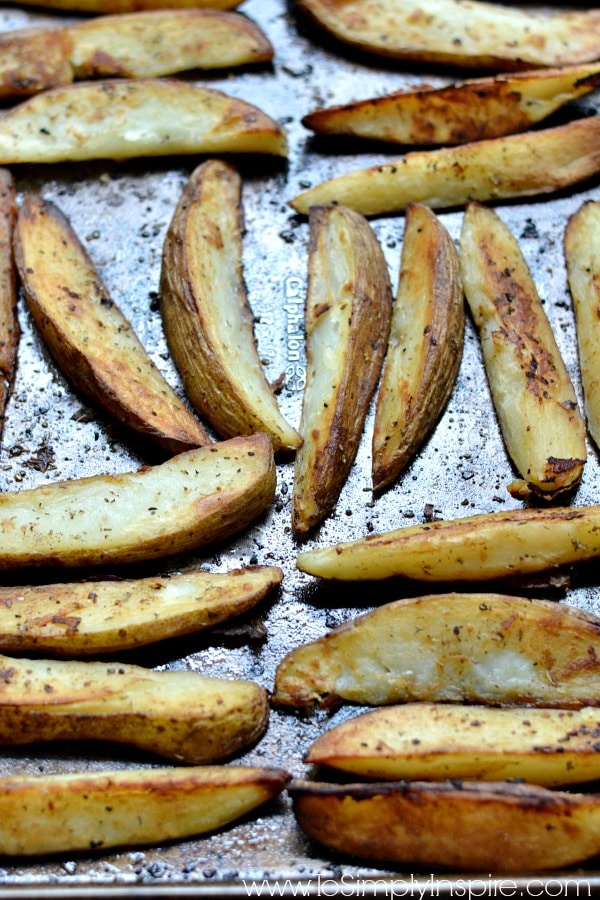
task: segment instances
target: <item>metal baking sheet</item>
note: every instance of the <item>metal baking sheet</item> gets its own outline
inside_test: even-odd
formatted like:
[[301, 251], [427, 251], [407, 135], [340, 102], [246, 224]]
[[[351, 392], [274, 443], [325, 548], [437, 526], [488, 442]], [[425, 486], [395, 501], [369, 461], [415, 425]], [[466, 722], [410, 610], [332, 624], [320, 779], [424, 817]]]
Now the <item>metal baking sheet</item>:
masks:
[[[290, 161], [235, 159], [244, 177], [245, 238], [244, 263], [258, 346], [271, 381], [286, 373], [279, 405], [293, 424], [299, 421], [305, 371], [303, 309], [306, 280], [308, 226], [285, 203], [303, 188], [351, 169], [392, 158], [400, 152], [346, 140], [342, 143], [315, 141], [300, 123], [302, 115], [315, 107], [376, 95], [421, 82], [444, 84], [449, 75], [363, 59], [329, 44], [280, 0], [247, 0], [242, 10], [262, 27], [276, 48], [274, 64], [216, 76], [204, 75], [197, 80], [258, 104], [286, 127], [290, 145]], [[247, 896], [248, 884], [302, 882], [312, 894], [361, 878], [427, 885], [430, 873], [390, 871], [327, 855], [298, 832], [285, 794], [261, 813], [209, 837], [157, 847], [29, 861], [0, 858], [0, 895], [33, 896], [136, 896]], [[20, 199], [27, 190], [54, 201], [72, 221], [115, 299], [128, 314], [144, 344], [172, 384], [182, 389], [165, 343], [156, 301], [163, 238], [183, 185], [199, 158], [190, 157], [126, 162], [14, 167]], [[393, 489], [374, 501], [370, 481], [370, 415], [357, 459], [334, 512], [305, 546], [327, 544], [418, 522], [518, 507], [505, 488], [514, 476], [503, 447], [489, 395], [476, 336], [469, 321], [462, 365], [454, 393], [433, 435]], [[279, 463], [276, 502], [263, 520], [234, 541], [217, 547], [199, 561], [209, 570], [222, 571], [250, 563], [281, 565], [285, 573], [282, 590], [239, 628], [159, 646], [126, 658], [157, 668], [189, 668], [211, 675], [250, 678], [271, 689], [277, 663], [287, 651], [383, 601], [430, 591], [402, 584], [324, 586], [295, 570], [298, 547], [290, 532], [290, 505], [293, 464]], [[146, 462], [120, 431], [74, 393], [48, 355], [23, 305], [19, 310], [22, 331], [18, 371], [0, 451], [0, 490], [12, 490], [77, 476], [131, 470]], [[519, 238], [575, 384], [580, 393], [573, 314], [566, 281], [561, 239], [568, 216], [587, 198], [600, 199], [600, 186], [595, 183], [547, 199], [499, 204], [496, 209]], [[303, 750], [326, 728], [357, 712], [346, 707], [333, 715], [320, 713], [308, 718], [273, 712], [267, 735], [238, 761], [281, 766], [295, 776], [311, 774], [302, 761]], [[148, 764], [148, 760], [108, 745], [67, 745], [0, 751], [0, 774], [76, 771]], [[402, 216], [372, 219], [396, 285], [403, 233]], [[574, 574], [567, 601], [600, 614], [594, 566]], [[0, 30], [76, 19], [2, 4]], [[590, 443], [588, 464], [573, 503], [581, 505], [599, 502], [600, 484], [597, 450]], [[593, 112], [597, 98], [591, 96], [552, 120]], [[456, 240], [463, 214], [455, 210], [439, 216]], [[583, 885], [597, 883], [594, 864], [577, 871]], [[172, 572], [182, 561], [153, 563], [150, 572]], [[551, 874], [552, 883], [575, 883], [577, 873]], [[438, 893], [457, 881], [438, 876]]]

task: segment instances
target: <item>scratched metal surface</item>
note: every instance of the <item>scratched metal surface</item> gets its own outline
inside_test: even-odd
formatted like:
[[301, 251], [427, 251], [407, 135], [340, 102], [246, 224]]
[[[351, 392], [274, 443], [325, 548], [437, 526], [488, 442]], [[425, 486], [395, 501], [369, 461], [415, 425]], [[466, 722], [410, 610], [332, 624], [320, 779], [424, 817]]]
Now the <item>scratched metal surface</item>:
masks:
[[[304, 373], [302, 319], [308, 231], [306, 222], [294, 216], [285, 201], [309, 185], [350, 169], [390, 158], [395, 152], [346, 142], [343, 153], [314, 143], [299, 121], [303, 114], [316, 106], [380, 94], [424, 79], [442, 83], [443, 75], [377, 65], [334, 52], [279, 0], [248, 0], [242, 9], [262, 26], [276, 48], [274, 65], [200, 80], [257, 103], [286, 126], [290, 143], [290, 162], [237, 160], [245, 177], [245, 274], [256, 321], [256, 338], [271, 381], [286, 375], [279, 403], [294, 425], [299, 421]], [[298, 833], [285, 796], [255, 817], [203, 839], [185, 841], [164, 847], [29, 861], [0, 859], [0, 893], [31, 894], [118, 892], [180, 895], [190, 892], [215, 896], [244, 890], [244, 881], [266, 878], [336, 879], [359, 876], [398, 878], [398, 874], [327, 856]], [[70, 218], [116, 300], [128, 314], [153, 358], [174, 385], [181, 387], [166, 348], [156, 302], [162, 241], [181, 189], [198, 158], [181, 158], [156, 161], [14, 168], [20, 197], [29, 190], [55, 201]], [[335, 511], [306, 545], [326, 544], [424, 520], [427, 515], [446, 518], [519, 506], [505, 490], [514, 475], [502, 446], [472, 325], [468, 323], [464, 357], [456, 389], [434, 434], [393, 489], [373, 502], [369, 477], [371, 416], [355, 465]], [[294, 569], [298, 547], [290, 534], [291, 463], [279, 465], [276, 501], [266, 518], [239, 538], [200, 560], [208, 568], [219, 572], [248, 563], [278, 564], [286, 574], [280, 595], [264, 605], [241, 635], [229, 633], [174, 642], [128, 659], [156, 667], [191, 668], [207, 674], [252, 678], [271, 689], [276, 665], [287, 650], [381, 601], [399, 597], [406, 586], [321, 588]], [[0, 458], [0, 490], [14, 490], [69, 477], [133, 469], [145, 461], [118, 431], [73, 392], [49, 357], [21, 305], [22, 338], [17, 379], [9, 407]], [[500, 214], [520, 238], [569, 369], [579, 390], [573, 317], [566, 281], [561, 242], [566, 219], [587, 197], [600, 198], [599, 185], [588, 185], [549, 200], [499, 205]], [[297, 777], [308, 773], [301, 759], [303, 750], [326, 727], [356, 712], [348, 709], [307, 719], [273, 712], [266, 737], [238, 761], [281, 766]], [[0, 752], [0, 774], [87, 770], [149, 763], [112, 746], [62, 746]], [[403, 231], [403, 217], [381, 217], [372, 223], [385, 251], [395, 286]], [[590, 443], [588, 465], [574, 501], [577, 505], [599, 502], [600, 484], [597, 452]], [[1, 5], [0, 30], [56, 21], [60, 16]], [[594, 574], [575, 576], [567, 599], [586, 610], [599, 612]], [[461, 212], [439, 214], [454, 238], [460, 233]], [[594, 98], [588, 98], [568, 115], [593, 110]], [[168, 572], [176, 565], [158, 562], [149, 571]]]

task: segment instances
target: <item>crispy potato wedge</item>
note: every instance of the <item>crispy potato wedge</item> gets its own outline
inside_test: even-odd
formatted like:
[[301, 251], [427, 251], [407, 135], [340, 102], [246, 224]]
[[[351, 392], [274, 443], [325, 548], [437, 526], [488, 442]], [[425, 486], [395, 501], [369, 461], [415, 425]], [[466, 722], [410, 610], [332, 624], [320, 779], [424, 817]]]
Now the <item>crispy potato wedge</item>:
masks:
[[565, 233], [565, 254], [570, 290], [576, 317], [577, 338], [580, 368], [588, 430], [596, 444], [600, 447], [600, 374], [597, 369], [600, 356], [600, 329], [598, 323], [600, 272], [600, 257], [597, 251], [597, 245], [600, 240], [600, 202], [586, 202], [569, 220]]
[[355, 171], [321, 183], [303, 192], [289, 202], [298, 213], [307, 215], [312, 206], [334, 203], [346, 205], [366, 215], [402, 212], [409, 202], [420, 202], [432, 208], [446, 208], [464, 205], [471, 200], [485, 201], [545, 194], [570, 186], [591, 177], [600, 170], [600, 116], [593, 116], [538, 131], [465, 144], [461, 146], [411, 152], [391, 162]]
[[173, 79], [114, 80], [83, 82], [43, 92], [22, 102], [0, 115], [0, 164], [17, 163], [50, 163], [99, 159], [126, 159], [135, 157], [180, 154], [247, 152], [285, 156], [287, 152], [286, 138], [278, 124], [255, 106], [216, 90]]
[[339, 134], [408, 145], [452, 145], [499, 137], [527, 130], [568, 102], [597, 89], [600, 83], [600, 65], [591, 63], [561, 68], [534, 70], [463, 81], [436, 88], [425, 85], [334, 107], [318, 109], [303, 117], [302, 124], [319, 134]]
[[[495, 211], [474, 202], [467, 205], [460, 240], [460, 268], [465, 295], [478, 331], [489, 385], [507, 451], [525, 483], [524, 489], [549, 500], [573, 489], [580, 481], [586, 459], [585, 423], [579, 410], [576, 394], [530, 272], [517, 241]], [[508, 489], [522, 494], [521, 483], [517, 483]]]
[[71, 566], [128, 563], [192, 551], [230, 536], [245, 528], [269, 506], [274, 496], [276, 479], [271, 441], [265, 434], [234, 439], [183, 453], [162, 464], [119, 475], [100, 475], [54, 483], [0, 495], [0, 570], [28, 566]]
[[393, 577], [401, 577], [431, 582], [459, 580], [479, 582], [544, 572], [596, 558], [600, 553], [600, 506], [576, 507], [517, 509], [410, 526], [327, 547], [305, 551], [297, 556], [297, 565], [300, 570], [319, 577], [340, 580], [378, 580]]
[[359, 49], [389, 57], [481, 69], [521, 69], [533, 66], [556, 66], [599, 59], [600, 11], [544, 15], [476, 0], [420, 0], [417, 10], [412, 0], [298, 0], [298, 7], [337, 39]]
[[0, 745], [11, 746], [60, 740], [97, 740], [118, 742], [165, 757], [196, 764], [214, 762], [228, 757], [255, 742], [266, 730], [268, 719], [267, 691], [255, 682], [202, 676], [192, 670], [152, 671], [133, 664], [37, 660], [0, 656]]
[[78, 390], [123, 424], [172, 454], [210, 443], [210, 436], [169, 384], [147, 353], [124, 314], [111, 298], [89, 255], [62, 212], [53, 204], [38, 197], [26, 196], [20, 208], [14, 238], [15, 257], [26, 300], [35, 322], [56, 362]]
[[446, 779], [493, 780], [517, 779], [551, 787], [595, 781], [600, 777], [600, 754], [598, 750], [598, 737], [600, 733], [600, 713], [598, 709], [586, 707], [579, 710], [502, 708], [433, 703], [408, 703], [374, 710], [355, 717], [327, 731], [310, 746], [305, 757], [307, 763], [324, 765], [367, 779], [433, 781]]
[[377, 398], [372, 448], [372, 474], [374, 491], [381, 491], [395, 481], [435, 425], [453, 389], [461, 362], [465, 322], [464, 302], [457, 253], [448, 232], [431, 211], [421, 204], [409, 204], [406, 217], [399, 283], [393, 311], [389, 342]]
[[165, 639], [202, 631], [248, 611], [282, 582], [283, 570], [273, 566], [252, 566], [224, 573], [215, 573], [193, 570], [170, 576], [114, 581], [89, 581], [18, 587], [0, 587], [0, 649], [4, 652], [33, 652], [56, 656], [75, 657], [126, 650]]
[[242, 0], [20, 0], [21, 5], [52, 9], [63, 11], [78, 11], [88, 13], [99, 13], [103, 14], [112, 13], [127, 13], [143, 10], [191, 8], [203, 8], [230, 9], [239, 5]]
[[307, 298], [305, 312], [307, 352], [307, 372], [300, 429], [304, 443], [296, 455], [292, 505], [292, 525], [295, 535], [303, 535], [323, 520], [334, 507], [357, 452], [365, 417], [380, 374], [389, 334], [392, 297], [387, 265], [375, 235], [364, 218], [347, 208], [313, 208], [310, 218], [310, 241]]
[[68, 29], [71, 45], [69, 59], [76, 79], [119, 77], [141, 78], [162, 76], [193, 69], [207, 69], [226, 68], [268, 61], [273, 58], [273, 48], [264, 34], [251, 20], [235, 12], [204, 9], [167, 9], [114, 16], [102, 16], [80, 23]]
[[484, 873], [509, 872], [514, 874], [570, 865], [596, 855], [600, 849], [600, 800], [599, 796], [555, 791], [535, 785], [503, 783], [433, 783], [429, 782], [356, 784], [345, 785], [296, 781], [289, 785], [295, 816], [302, 830], [319, 843], [336, 852], [389, 863], [410, 863]]
[[334, 707], [345, 701], [373, 706], [414, 701], [433, 701], [577, 708], [600, 705], [600, 620], [566, 605], [488, 593], [461, 594], [451, 593], [390, 602], [331, 631], [321, 638], [292, 650], [277, 666], [273, 704], [298, 708]]
[[26, 97], [41, 91], [72, 83], [73, 74], [69, 59], [70, 42], [68, 30], [60, 28], [28, 28], [10, 31], [0, 34], [0, 98]]
[[216, 830], [239, 818], [277, 796], [289, 780], [288, 774], [279, 769], [244, 766], [200, 766], [191, 768], [148, 768], [52, 775], [9, 776], [0, 780], [0, 853], [9, 856], [33, 856], [84, 850], [103, 850], [115, 846], [159, 844]]
[[301, 441], [297, 432], [282, 416], [272, 389], [267, 381], [254, 339], [252, 315], [242, 274], [242, 249], [243, 215], [241, 205], [241, 179], [235, 167], [219, 160], [209, 160], [194, 170], [182, 194], [165, 239], [161, 277], [161, 309], [167, 341], [192, 403], [223, 437], [262, 431], [271, 435], [275, 450], [296, 449]]
[[17, 275], [13, 251], [13, 238], [17, 212], [15, 201], [15, 187], [11, 173], [5, 169], [0, 169], [0, 438], [4, 424], [6, 407], [11, 391], [17, 363], [17, 353], [20, 336], [20, 331], [17, 314]]

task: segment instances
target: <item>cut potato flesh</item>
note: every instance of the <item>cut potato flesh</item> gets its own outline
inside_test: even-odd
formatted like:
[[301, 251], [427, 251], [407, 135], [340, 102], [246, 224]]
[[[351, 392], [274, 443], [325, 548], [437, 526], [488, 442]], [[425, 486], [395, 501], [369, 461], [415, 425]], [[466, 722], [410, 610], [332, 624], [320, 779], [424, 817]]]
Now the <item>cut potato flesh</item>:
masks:
[[517, 705], [577, 708], [600, 705], [600, 620], [568, 606], [494, 594], [443, 594], [388, 603], [331, 631], [321, 638], [292, 650], [277, 667], [273, 700], [276, 705], [302, 708], [333, 707], [345, 701], [376, 706], [411, 701], [471, 702], [498, 705]]
[[56, 28], [28, 28], [15, 30], [0, 34], [0, 98], [10, 98], [25, 97], [44, 90], [70, 84], [74, 78], [69, 60], [70, 40], [66, 29]]
[[33, 6], [64, 11], [77, 11], [87, 13], [116, 14], [134, 12], [141, 10], [155, 10], [165, 8], [202, 8], [207, 7], [221, 9], [230, 9], [239, 5], [242, 0], [21, 0], [21, 4], [27, 6]]
[[195, 550], [238, 532], [264, 512], [273, 499], [276, 482], [272, 445], [266, 434], [230, 440], [181, 454], [158, 466], [143, 468], [131, 474], [90, 476], [0, 495], [0, 569], [28, 566], [68, 566], [127, 563]]
[[17, 315], [17, 276], [13, 252], [13, 239], [17, 213], [15, 201], [15, 186], [11, 173], [5, 169], [0, 169], [0, 438], [3, 430], [6, 406], [11, 391], [16, 368], [17, 353], [20, 336], [20, 330]]

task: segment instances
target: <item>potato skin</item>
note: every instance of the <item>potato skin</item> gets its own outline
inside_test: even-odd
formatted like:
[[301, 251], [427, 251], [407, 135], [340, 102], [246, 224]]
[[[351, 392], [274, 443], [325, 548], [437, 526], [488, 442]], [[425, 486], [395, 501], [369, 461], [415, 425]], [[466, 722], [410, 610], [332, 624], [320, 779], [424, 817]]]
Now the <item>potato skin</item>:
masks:
[[[87, 13], [115, 14], [135, 12], [145, 10], [153, 10], [165, 8], [167, 0], [22, 0], [22, 4], [26, 6], [33, 6], [64, 11], [77, 11]], [[168, 8], [182, 9], [207, 7], [221, 9], [229, 9], [238, 6], [242, 0], [168, 0]]]
[[0, 438], [4, 427], [5, 411], [11, 391], [16, 368], [17, 354], [20, 337], [20, 329], [17, 314], [17, 274], [13, 252], [13, 238], [17, 215], [14, 180], [8, 169], [0, 168]]

